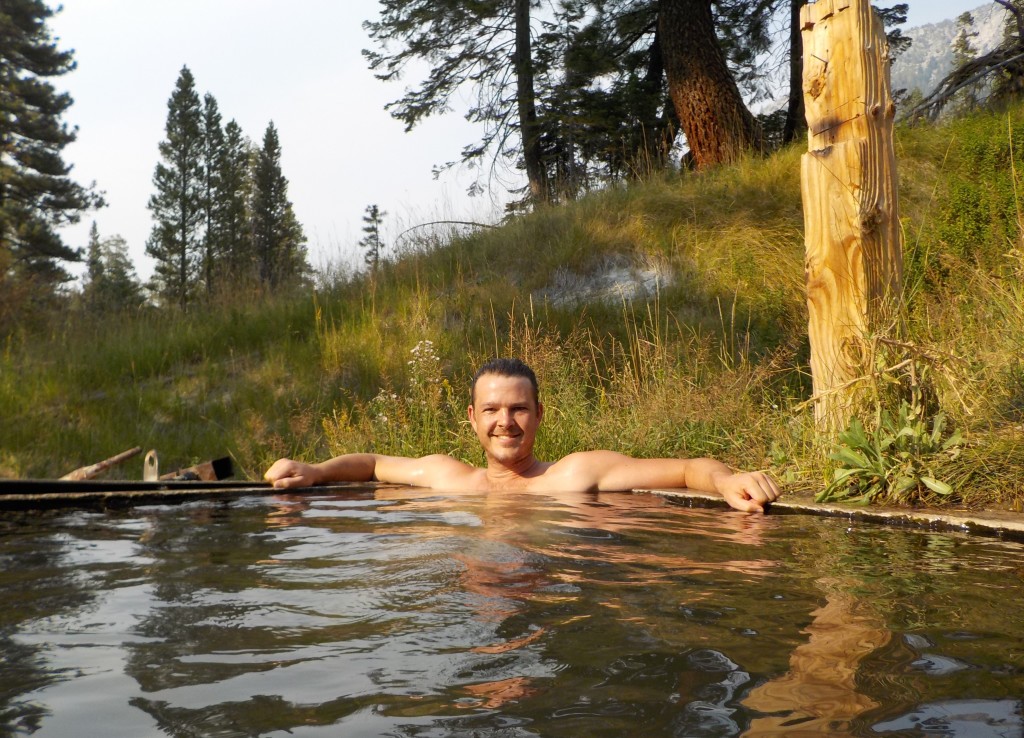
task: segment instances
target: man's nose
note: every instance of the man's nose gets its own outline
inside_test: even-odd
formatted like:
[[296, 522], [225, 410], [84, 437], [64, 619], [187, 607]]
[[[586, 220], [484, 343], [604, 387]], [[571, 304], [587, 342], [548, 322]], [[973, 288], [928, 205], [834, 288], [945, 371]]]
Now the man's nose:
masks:
[[499, 411], [498, 419], [498, 423], [503, 426], [507, 426], [511, 424], [512, 417], [510, 411], [506, 408]]

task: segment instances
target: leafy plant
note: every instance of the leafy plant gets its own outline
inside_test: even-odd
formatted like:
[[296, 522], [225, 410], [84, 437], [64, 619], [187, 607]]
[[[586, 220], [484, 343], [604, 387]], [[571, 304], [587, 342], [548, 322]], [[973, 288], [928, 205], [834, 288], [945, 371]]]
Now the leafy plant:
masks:
[[830, 457], [841, 465], [834, 470], [833, 480], [815, 499], [819, 502], [842, 501], [863, 504], [881, 501], [908, 503], [927, 499], [931, 493], [947, 500], [955, 493], [951, 486], [938, 478], [936, 470], [942, 462], [955, 459], [961, 452], [964, 442], [959, 430], [945, 437], [946, 415], [940, 410], [933, 415], [929, 424], [920, 403], [903, 402], [895, 419], [890, 413], [882, 412], [875, 430], [868, 433], [858, 416], [852, 419], [848, 428], [839, 434], [839, 444]]

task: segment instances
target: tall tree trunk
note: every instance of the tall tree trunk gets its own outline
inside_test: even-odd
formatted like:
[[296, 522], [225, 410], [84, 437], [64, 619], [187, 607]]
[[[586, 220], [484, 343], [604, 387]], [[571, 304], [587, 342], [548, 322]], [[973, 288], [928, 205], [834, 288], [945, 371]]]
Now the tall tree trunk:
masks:
[[181, 248], [179, 256], [178, 291], [179, 304], [183, 313], [187, 308], [187, 292], [186, 287], [188, 280], [188, 250], [189, 238], [188, 221], [189, 209], [183, 197], [180, 202], [180, 215], [181, 221], [180, 230]]
[[515, 53], [513, 59], [516, 77], [518, 114], [523, 144], [524, 159], [531, 195], [535, 202], [546, 202], [550, 199], [549, 185], [542, 157], [540, 142], [540, 127], [537, 119], [534, 84], [534, 74], [530, 33], [530, 0], [516, 0], [515, 13]]
[[662, 96], [662, 88], [665, 72], [660, 31], [656, 26], [653, 39], [648, 51], [648, 63], [641, 83], [643, 92], [641, 107], [638, 112], [643, 130], [643, 138], [641, 143], [633, 153], [636, 170], [642, 172], [654, 172], [663, 168], [678, 126], [678, 122], [672, 104], [666, 104], [665, 114], [659, 115], [659, 107], [666, 102]]
[[802, 84], [802, 68], [803, 46], [800, 17], [802, 8], [808, 0], [790, 0], [790, 56], [789, 61], [790, 73], [789, 94], [787, 114], [783, 132], [783, 143], [791, 143], [798, 134], [806, 131], [806, 124]]
[[669, 91], [697, 170], [736, 160], [745, 151], [762, 148], [761, 127], [745, 105], [716, 36], [710, 0], [659, 0], [659, 29]]

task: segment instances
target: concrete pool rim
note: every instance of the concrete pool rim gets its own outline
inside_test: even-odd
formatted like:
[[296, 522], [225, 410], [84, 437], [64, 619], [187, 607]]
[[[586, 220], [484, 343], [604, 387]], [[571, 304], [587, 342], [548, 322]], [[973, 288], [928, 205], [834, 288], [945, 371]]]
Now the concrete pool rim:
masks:
[[[939, 531], [956, 531], [981, 536], [996, 537], [1007, 540], [1024, 541], [1024, 514], [1005, 511], [951, 509], [827, 504], [800, 499], [784, 498], [772, 504], [769, 514], [799, 514], [840, 518], [898, 527]], [[719, 496], [688, 490], [653, 489], [635, 491], [649, 493], [663, 497], [676, 504], [692, 507], [729, 507]]]

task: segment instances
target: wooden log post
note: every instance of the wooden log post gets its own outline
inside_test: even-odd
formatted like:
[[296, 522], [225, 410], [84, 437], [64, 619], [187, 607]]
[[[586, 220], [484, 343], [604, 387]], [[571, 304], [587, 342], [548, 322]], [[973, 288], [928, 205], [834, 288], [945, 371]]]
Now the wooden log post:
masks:
[[801, 9], [801, 20], [804, 60], [802, 81], [810, 149], [802, 157], [801, 178], [805, 228], [805, 266], [815, 413], [820, 429], [833, 432], [846, 426], [855, 408], [864, 383], [858, 380], [871, 374], [865, 339], [897, 324], [901, 297], [902, 247], [897, 204], [897, 179], [893, 140], [894, 105], [890, 93], [888, 46], [882, 25], [867, 0], [820, 0]]

